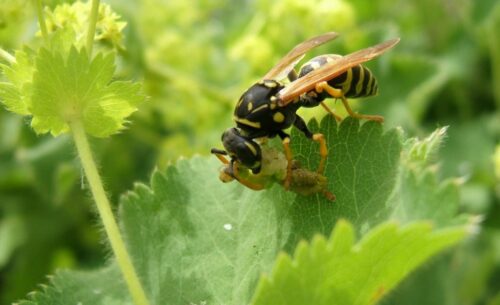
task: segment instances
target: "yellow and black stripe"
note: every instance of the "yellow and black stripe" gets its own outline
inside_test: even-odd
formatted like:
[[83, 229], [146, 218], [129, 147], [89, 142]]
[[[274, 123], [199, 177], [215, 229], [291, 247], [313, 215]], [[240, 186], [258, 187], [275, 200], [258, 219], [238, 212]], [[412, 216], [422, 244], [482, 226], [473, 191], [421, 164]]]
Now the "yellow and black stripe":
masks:
[[[341, 89], [345, 97], [350, 98], [365, 97], [375, 95], [378, 93], [378, 87], [377, 80], [369, 69], [361, 65], [358, 65], [348, 69], [341, 74], [327, 81], [328, 84], [334, 88]], [[315, 57], [301, 67], [299, 74], [299, 78], [322, 66], [327, 63], [335, 60], [341, 57], [340, 55], [332, 54], [328, 54]]]

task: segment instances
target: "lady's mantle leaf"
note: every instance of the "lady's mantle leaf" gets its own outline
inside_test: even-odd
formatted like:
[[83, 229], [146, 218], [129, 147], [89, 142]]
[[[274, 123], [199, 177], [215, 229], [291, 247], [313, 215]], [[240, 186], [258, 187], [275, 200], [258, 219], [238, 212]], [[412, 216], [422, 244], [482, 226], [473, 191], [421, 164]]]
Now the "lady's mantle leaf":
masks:
[[337, 225], [330, 239], [326, 240], [321, 236], [317, 236], [310, 244], [303, 242], [298, 245], [293, 260], [286, 254], [281, 254], [270, 277], [264, 277], [260, 282], [252, 305], [282, 304], [291, 305], [315, 304], [320, 305], [363, 305], [374, 304], [418, 266], [430, 257], [443, 250], [452, 246], [464, 238], [466, 234], [463, 227], [434, 231], [428, 223], [417, 223], [401, 228], [393, 223], [385, 223], [371, 230], [361, 241], [354, 245], [354, 228], [348, 223], [342, 220]]
[[[105, 305], [133, 305], [126, 290], [125, 284], [119, 270], [114, 264], [96, 271], [89, 272], [67, 271], [58, 271], [55, 276], [50, 277], [50, 286], [41, 285], [41, 291], [33, 292], [30, 295], [30, 300], [20, 302], [19, 305], [30, 305], [41, 304], [60, 305], [79, 304], [84, 305], [89, 304], [96, 305], [100, 304]], [[61, 291], [67, 291], [67, 293], [61, 293]]]
[[[294, 224], [294, 231], [301, 234], [296, 237], [309, 239], [316, 233], [329, 234], [338, 219], [345, 218], [354, 224], [357, 229], [366, 228], [383, 220], [389, 212], [386, 205], [388, 199], [395, 186], [401, 149], [401, 137], [395, 128], [384, 132], [381, 124], [374, 122], [366, 122], [360, 125], [360, 121], [349, 117], [345, 119], [339, 124], [330, 116], [326, 116], [318, 127], [316, 120], [311, 120], [308, 125], [313, 132], [319, 132], [324, 134], [327, 141], [328, 153], [324, 174], [328, 179], [328, 190], [335, 194], [337, 199], [333, 204], [320, 196], [297, 197], [291, 208], [291, 214]], [[319, 162], [319, 148], [317, 143], [313, 143], [298, 131], [293, 128], [292, 133], [292, 150], [295, 158], [299, 160], [304, 167], [314, 170]]]
[[10, 65], [2, 64], [0, 66], [5, 76], [10, 82], [0, 82], [0, 100], [6, 107], [10, 111], [23, 115], [27, 115], [30, 113], [28, 109], [28, 101], [31, 94], [31, 86], [34, 69], [33, 59], [34, 55], [30, 49], [26, 48], [25, 50], [16, 52], [15, 57], [16, 61]]
[[97, 137], [105, 137], [117, 132], [122, 129], [126, 117], [136, 110], [136, 105], [143, 101], [144, 97], [140, 92], [140, 85], [121, 81], [111, 82], [115, 68], [113, 54], [104, 55], [100, 52], [90, 61], [85, 49], [79, 50], [73, 47], [66, 59], [59, 51], [51, 52], [42, 48], [36, 60], [36, 69], [33, 82], [33, 95], [28, 108], [33, 116], [32, 127], [39, 133], [50, 132], [55, 135], [62, 133], [69, 129], [68, 123], [74, 120], [82, 120], [86, 132]]

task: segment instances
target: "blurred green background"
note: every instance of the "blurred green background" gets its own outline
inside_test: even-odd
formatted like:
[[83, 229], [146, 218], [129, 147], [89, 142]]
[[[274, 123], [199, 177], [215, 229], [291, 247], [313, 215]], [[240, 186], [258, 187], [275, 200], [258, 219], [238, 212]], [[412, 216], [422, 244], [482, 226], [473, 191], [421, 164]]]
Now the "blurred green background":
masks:
[[[380, 96], [354, 102], [354, 107], [364, 113], [385, 115], [387, 128], [402, 126], [408, 136], [423, 136], [439, 126], [450, 125], [447, 141], [441, 151], [437, 170], [441, 177], [457, 177], [461, 182], [462, 212], [484, 215], [481, 232], [455, 252], [453, 282], [442, 286], [442, 304], [500, 304], [500, 21], [500, 4], [495, 0], [429, 0], [369, 1], [315, 0], [255, 1], [207, 0], [190, 1], [146, 0], [106, 1], [126, 21], [124, 49], [119, 60], [119, 76], [142, 81], [149, 99], [130, 120], [129, 129], [109, 139], [92, 141], [108, 192], [114, 202], [137, 181], [147, 182], [154, 167], [163, 168], [181, 156], [208, 155], [210, 147], [220, 147], [220, 133], [231, 124], [232, 110], [241, 93], [262, 75], [294, 45], [312, 36], [329, 31], [341, 32], [342, 37], [313, 51], [311, 55], [326, 53], [345, 54], [390, 38], [401, 37], [400, 45], [368, 65], [379, 79]], [[23, 297], [46, 280], [45, 276], [60, 267], [86, 269], [102, 265], [109, 255], [104, 245], [92, 203], [84, 185], [72, 142], [67, 137], [37, 136], [30, 130], [29, 121], [0, 108], [0, 304], [8, 304]], [[0, 0], [0, 46], [11, 51], [30, 41], [38, 28], [31, 0]], [[395, 296], [403, 300], [423, 291], [407, 285]], [[319, 108], [300, 111], [307, 118], [324, 116], [324, 111]], [[46, 0], [44, 4], [52, 8], [66, 1]], [[345, 114], [341, 106], [334, 105], [338, 113]]]

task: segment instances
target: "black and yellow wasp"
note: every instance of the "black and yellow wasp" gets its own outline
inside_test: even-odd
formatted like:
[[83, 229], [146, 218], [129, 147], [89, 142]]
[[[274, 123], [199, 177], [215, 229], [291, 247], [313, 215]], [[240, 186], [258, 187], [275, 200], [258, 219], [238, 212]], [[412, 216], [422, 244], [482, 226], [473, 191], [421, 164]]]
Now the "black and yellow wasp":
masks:
[[[323, 55], [314, 58], [302, 66], [298, 74], [293, 69], [308, 51], [338, 37], [338, 33], [330, 32], [312, 38], [299, 44], [286, 55], [258, 82], [243, 93], [234, 110], [235, 127], [227, 129], [222, 135], [222, 142], [225, 150], [215, 149], [210, 150], [226, 165], [227, 175], [237, 180], [244, 185], [253, 189], [260, 189], [263, 187], [245, 179], [237, 173], [240, 165], [257, 175], [261, 171], [262, 161], [261, 142], [278, 135], [282, 140], [287, 161], [287, 175], [283, 182], [285, 188], [289, 188], [292, 172], [292, 153], [289, 145], [291, 137], [283, 131], [293, 125], [307, 137], [319, 143], [321, 159], [317, 170], [318, 174], [323, 172], [327, 154], [326, 142], [322, 134], [313, 134], [307, 127], [305, 121], [295, 113], [301, 107], [313, 107], [321, 105], [331, 114], [340, 119], [323, 101], [327, 98], [340, 99], [350, 116], [382, 122], [383, 116], [356, 114], [349, 106], [347, 98], [363, 97], [376, 94], [378, 90], [377, 81], [370, 71], [361, 64], [382, 54], [399, 42], [399, 37], [344, 56], [336, 55]], [[280, 82], [288, 77], [289, 83]], [[225, 159], [228, 154], [231, 160]]]

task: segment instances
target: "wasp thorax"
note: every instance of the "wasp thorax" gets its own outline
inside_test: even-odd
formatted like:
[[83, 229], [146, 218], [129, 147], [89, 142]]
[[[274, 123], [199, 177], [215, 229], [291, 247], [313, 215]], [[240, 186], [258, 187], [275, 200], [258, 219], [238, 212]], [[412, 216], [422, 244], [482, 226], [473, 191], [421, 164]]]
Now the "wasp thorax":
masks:
[[250, 169], [255, 173], [260, 171], [261, 161], [261, 149], [259, 145], [255, 142], [245, 137], [241, 134], [237, 128], [229, 128], [223, 133], [222, 137], [222, 141], [223, 145], [229, 156], [237, 161], [246, 167]]
[[262, 80], [251, 87], [242, 95], [239, 101], [235, 110], [235, 114], [240, 116], [244, 116], [250, 113], [257, 111], [264, 110], [262, 105], [267, 105], [270, 100], [283, 88], [284, 88], [282, 84], [274, 80]]

